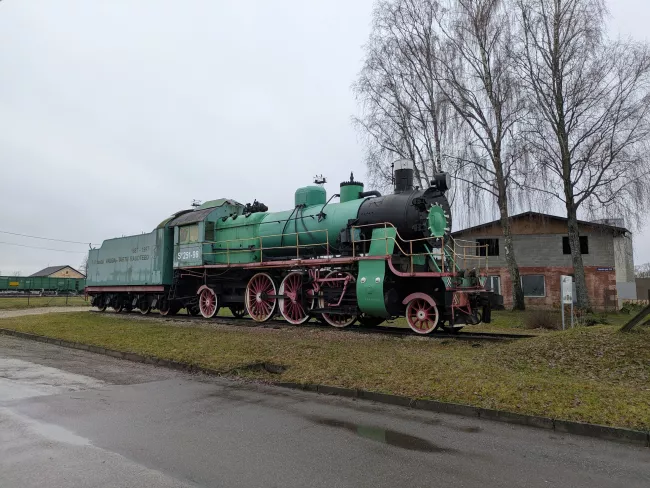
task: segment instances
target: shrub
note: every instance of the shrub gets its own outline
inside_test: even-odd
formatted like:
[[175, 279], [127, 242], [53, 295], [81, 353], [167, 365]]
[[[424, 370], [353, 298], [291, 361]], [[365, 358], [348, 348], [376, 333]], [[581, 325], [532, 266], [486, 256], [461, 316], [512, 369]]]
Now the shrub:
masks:
[[583, 326], [608, 325], [610, 324], [610, 322], [605, 314], [601, 313], [599, 314], [593, 313], [585, 314], [580, 316], [576, 316], [575, 321], [575, 326]]
[[602, 323], [598, 318], [592, 316], [590, 317], [586, 317], [581, 320], [578, 321], [578, 325], [587, 326], [594, 326], [599, 324]]
[[633, 313], [635, 314], [641, 311], [644, 307], [648, 305], [648, 300], [637, 300], [633, 301], [624, 301], [622, 307], [619, 312], [627, 314]]
[[536, 329], [540, 328], [544, 329], [557, 330], [561, 327], [559, 313], [548, 310], [535, 310], [527, 313], [524, 322], [525, 328], [530, 329]]

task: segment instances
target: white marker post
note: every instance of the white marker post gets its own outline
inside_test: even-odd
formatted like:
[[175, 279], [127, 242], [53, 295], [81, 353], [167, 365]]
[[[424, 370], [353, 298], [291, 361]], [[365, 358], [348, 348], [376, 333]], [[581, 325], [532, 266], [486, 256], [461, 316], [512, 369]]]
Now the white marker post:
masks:
[[561, 298], [562, 320], [562, 329], [565, 330], [565, 314], [564, 309], [566, 304], [570, 304], [571, 316], [571, 329], [574, 325], [573, 316], [573, 278], [570, 276], [562, 275], [560, 284], [561, 286]]

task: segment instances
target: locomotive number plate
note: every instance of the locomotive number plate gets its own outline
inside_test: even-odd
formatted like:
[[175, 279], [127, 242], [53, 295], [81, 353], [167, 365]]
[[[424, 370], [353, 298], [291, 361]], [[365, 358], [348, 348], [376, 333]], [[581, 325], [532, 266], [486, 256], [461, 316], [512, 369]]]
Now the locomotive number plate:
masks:
[[177, 253], [177, 258], [179, 261], [183, 260], [198, 259], [200, 255], [199, 251], [197, 250], [193, 250], [189, 251], [181, 251]]

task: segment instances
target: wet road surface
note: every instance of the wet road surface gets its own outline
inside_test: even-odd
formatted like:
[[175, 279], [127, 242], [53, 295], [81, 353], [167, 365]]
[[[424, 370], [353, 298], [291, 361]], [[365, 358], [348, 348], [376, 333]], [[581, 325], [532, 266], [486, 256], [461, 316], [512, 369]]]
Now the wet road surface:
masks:
[[425, 412], [182, 373], [0, 335], [0, 487], [22, 487], [248, 487], [507, 487], [650, 487], [650, 449], [498, 423]]

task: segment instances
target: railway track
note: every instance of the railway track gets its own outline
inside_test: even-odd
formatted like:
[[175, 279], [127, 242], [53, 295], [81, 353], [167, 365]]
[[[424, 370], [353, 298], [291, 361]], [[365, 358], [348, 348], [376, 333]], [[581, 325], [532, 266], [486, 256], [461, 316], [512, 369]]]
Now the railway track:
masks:
[[[136, 313], [129, 314], [145, 320], [192, 322], [202, 323], [207, 325], [214, 324], [234, 325], [244, 327], [279, 329], [280, 328], [307, 328], [327, 330], [336, 330], [343, 333], [379, 334], [403, 337], [420, 337], [432, 339], [448, 339], [474, 341], [497, 341], [512, 340], [535, 337], [534, 335], [526, 334], [498, 333], [470, 332], [460, 331], [456, 333], [451, 333], [435, 331], [427, 335], [418, 335], [410, 329], [384, 326], [366, 327], [357, 324], [343, 328], [338, 329], [312, 319], [300, 325], [292, 325], [281, 319], [275, 318], [261, 323], [248, 318], [240, 318], [220, 316], [210, 319], [206, 319], [200, 316], [192, 316], [188, 315], [162, 316], [155, 313], [144, 315]], [[100, 313], [109, 314], [112, 312], [100, 312], [92, 309], [91, 313]], [[123, 312], [119, 315], [127, 315], [127, 312]]]

